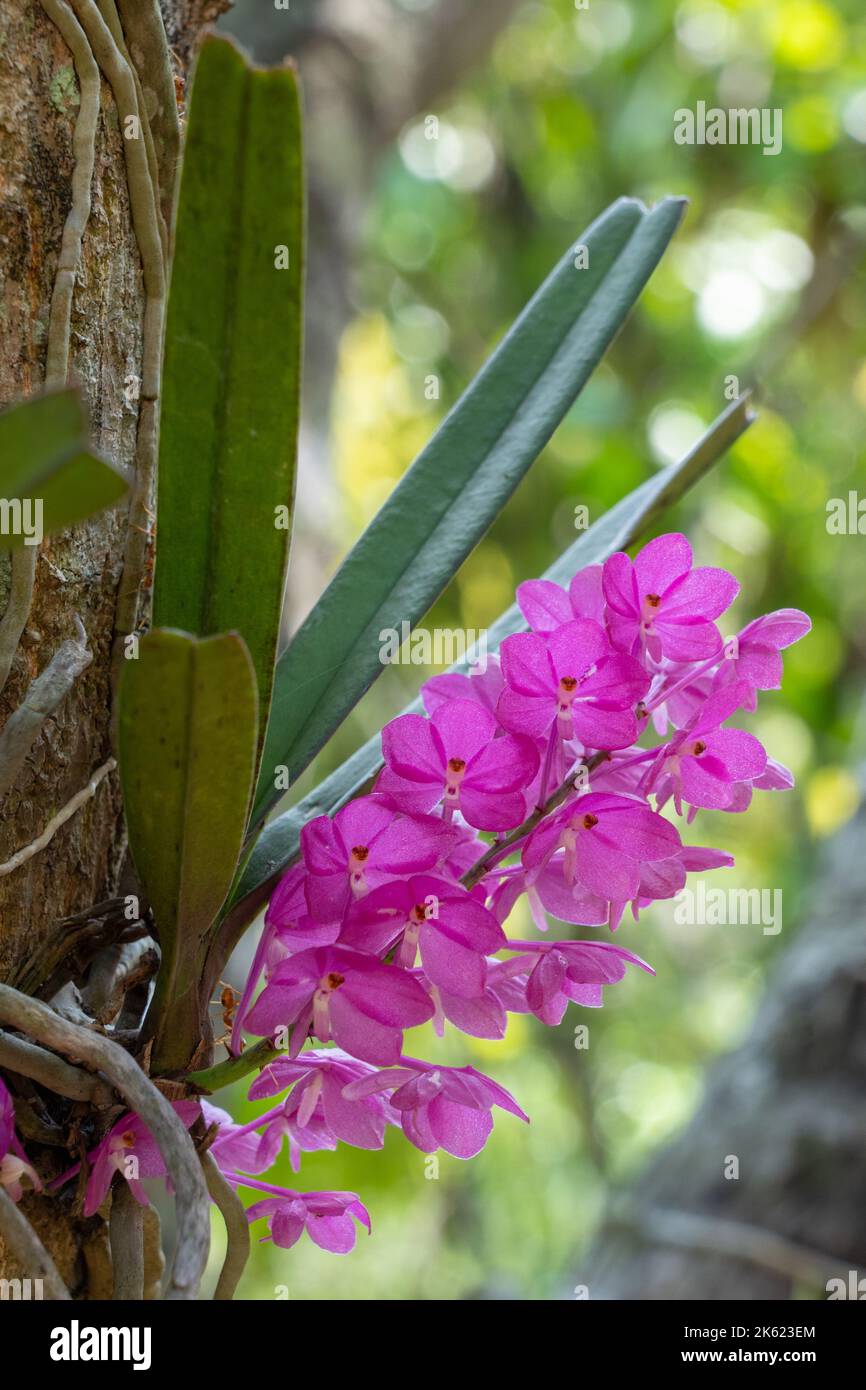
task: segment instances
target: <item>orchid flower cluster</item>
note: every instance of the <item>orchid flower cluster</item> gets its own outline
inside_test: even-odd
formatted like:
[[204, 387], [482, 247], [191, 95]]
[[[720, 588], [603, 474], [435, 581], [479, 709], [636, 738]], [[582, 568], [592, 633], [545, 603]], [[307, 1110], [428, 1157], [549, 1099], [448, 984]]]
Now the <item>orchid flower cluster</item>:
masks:
[[[244, 1029], [285, 1049], [255, 1078], [249, 1098], [277, 1103], [243, 1127], [204, 1101], [177, 1103], [218, 1128], [212, 1153], [231, 1183], [267, 1194], [248, 1209], [249, 1219], [266, 1218], [273, 1241], [291, 1247], [305, 1229], [318, 1245], [343, 1254], [354, 1246], [356, 1220], [370, 1229], [367, 1211], [353, 1192], [296, 1192], [256, 1180], [287, 1144], [294, 1172], [303, 1153], [346, 1144], [381, 1149], [387, 1125], [398, 1126], [417, 1149], [468, 1159], [484, 1148], [495, 1107], [528, 1120], [510, 1092], [472, 1067], [440, 1066], [403, 1053], [404, 1031], [430, 1021], [440, 1035], [447, 1024], [474, 1038], [502, 1039], [511, 1013], [532, 1014], [549, 1027], [560, 1023], [570, 1003], [599, 1008], [605, 986], [621, 981], [629, 964], [653, 973], [640, 957], [608, 940], [548, 937], [548, 914], [561, 923], [615, 930], [629, 907], [633, 914], [682, 890], [688, 874], [733, 864], [728, 852], [688, 844], [682, 837], [700, 809], [744, 812], [755, 790], [786, 790], [794, 780], [751, 733], [728, 726], [732, 715], [756, 709], [757, 692], [780, 687], [783, 649], [810, 630], [807, 615], [789, 608], [758, 618], [726, 641], [715, 623], [738, 595], [738, 582], [722, 568], [695, 568], [688, 539], [671, 533], [652, 541], [632, 560], [623, 552], [579, 572], [566, 590], [547, 579], [522, 583], [516, 596], [529, 630], [510, 635], [482, 672], [436, 675], [421, 690], [426, 714], [402, 714], [381, 735], [384, 766], [372, 791], [303, 827], [300, 859], [276, 887], [234, 1023], [231, 1048], [239, 1054]], [[161, 1161], [140, 1120], [127, 1116], [101, 1143], [91, 1170], [86, 1205], [94, 1211], [131, 1152], [141, 1150], [141, 1172], [153, 1173]], [[513, 908], [525, 894], [539, 938], [508, 938], [504, 929]], [[671, 806], [682, 828], [661, 811]]]

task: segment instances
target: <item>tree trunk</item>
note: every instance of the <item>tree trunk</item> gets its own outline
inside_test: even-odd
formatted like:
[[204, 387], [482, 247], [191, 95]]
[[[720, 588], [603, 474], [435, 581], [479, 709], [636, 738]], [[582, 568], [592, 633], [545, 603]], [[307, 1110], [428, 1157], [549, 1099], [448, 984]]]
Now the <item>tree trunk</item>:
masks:
[[[80, 78], [63, 36], [40, 3], [0, 0], [3, 46], [0, 50], [0, 313], [0, 407], [38, 389], [45, 380], [48, 324], [64, 226], [72, 203], [73, 145], [82, 96]], [[111, 656], [127, 532], [127, 507], [123, 505], [67, 532], [46, 538], [38, 554], [32, 602], [0, 703], [0, 726], [21, 703], [34, 676], [43, 671], [61, 643], [76, 636], [75, 615], [82, 621], [93, 660], [43, 727], [22, 770], [0, 806], [0, 864], [31, 844], [110, 756]], [[130, 206], [121, 124], [111, 88], [102, 74], [91, 199], [73, 291], [68, 380], [80, 383], [96, 446], [119, 465], [134, 471], [140, 408], [137, 393], [142, 373], [143, 272]], [[9, 873], [0, 872], [0, 981], [18, 984], [36, 952], [45, 952], [61, 932], [61, 920], [117, 893], [125, 849], [121, 803], [116, 774], [110, 774], [42, 849]], [[27, 1197], [23, 1207], [48, 1246], [75, 1296], [106, 1297], [107, 1241], [102, 1220], [76, 1221], [46, 1199]], [[199, 27], [226, 7], [220, 0], [163, 0], [162, 7], [176, 77], [182, 77]], [[33, 1126], [34, 1109], [50, 1135], [58, 1117], [46, 1111], [35, 1087], [20, 1083], [21, 1124]], [[0, 614], [6, 610], [12, 590], [11, 562], [5, 553], [0, 556]], [[146, 66], [127, 32], [128, 45], [150, 105]], [[0, 1247], [0, 1276], [13, 1277], [16, 1272]], [[50, 1172], [51, 1150], [37, 1150]]]
[[862, 930], [862, 906], [866, 892], [866, 860], [862, 853], [866, 814], [863, 809], [829, 847], [814, 886], [810, 917], [785, 952], [744, 1045], [710, 1068], [704, 1101], [686, 1131], [656, 1157], [627, 1193], [616, 1199], [580, 1275], [592, 1299], [678, 1300], [827, 1298], [829, 1280], [840, 1279], [847, 1288], [850, 1270], [866, 1275], [866, 1167], [862, 1161], [866, 1123], [863, 1070], [866, 1053], [866, 939]]

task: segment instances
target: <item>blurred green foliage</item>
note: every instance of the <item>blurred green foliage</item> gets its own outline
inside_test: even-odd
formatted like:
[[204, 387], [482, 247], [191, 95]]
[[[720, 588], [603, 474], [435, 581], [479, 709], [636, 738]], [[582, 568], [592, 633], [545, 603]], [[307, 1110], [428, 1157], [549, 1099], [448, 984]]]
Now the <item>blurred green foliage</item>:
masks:
[[[616, 939], [650, 959], [658, 977], [632, 973], [597, 1014], [572, 1008], [557, 1032], [517, 1017], [502, 1045], [413, 1036], [410, 1051], [459, 1064], [471, 1061], [511, 1089], [533, 1118], [530, 1128], [503, 1114], [485, 1153], [466, 1165], [441, 1154], [438, 1181], [425, 1177], [425, 1158], [394, 1133], [380, 1154], [349, 1150], [306, 1157], [295, 1186], [356, 1189], [370, 1206], [375, 1233], [343, 1260], [304, 1244], [287, 1253], [263, 1244], [241, 1288], [246, 1297], [271, 1298], [282, 1284], [292, 1299], [569, 1298], [570, 1280], [612, 1184], [629, 1180], [647, 1154], [690, 1116], [708, 1059], [738, 1042], [755, 1008], [767, 971], [794, 935], [817, 842], [847, 820], [858, 804], [852, 764], [864, 665], [864, 537], [827, 534], [826, 502], [866, 486], [862, 464], [866, 387], [866, 278], [860, 246], [866, 234], [866, 15], [859, 0], [592, 0], [586, 11], [565, 0], [521, 7], [473, 78], [433, 112], [420, 112], [381, 163], [354, 272], [355, 315], [341, 342], [332, 436], [344, 518], [333, 543], [338, 560], [565, 246], [617, 195], [687, 194], [692, 203], [683, 228], [602, 368], [491, 531], [428, 618], [428, 626], [479, 628], [509, 604], [516, 582], [540, 573], [573, 536], [576, 505], [597, 516], [657, 466], [679, 456], [723, 406], [726, 377], [759, 387], [759, 419], [722, 464], [666, 521], [689, 534], [701, 564], [722, 564], [738, 574], [744, 588], [724, 631], [774, 607], [797, 605], [812, 613], [814, 633], [785, 656], [785, 689], [765, 696], [749, 725], [798, 777], [793, 794], [759, 794], [745, 817], [700, 813], [693, 838], [734, 851], [737, 867], [709, 882], [784, 890], [784, 926], [774, 937], [757, 926], [677, 927], [669, 905], [622, 924]], [[697, 103], [783, 109], [783, 150], [773, 158], [755, 146], [678, 146], [673, 141], [674, 111]], [[426, 670], [391, 667], [317, 761], [311, 777], [326, 773], [414, 695]], [[252, 1115], [240, 1089], [225, 1102], [236, 1115]], [[590, 1049], [578, 1050], [574, 1029], [590, 1023]], [[442, 383], [438, 401], [424, 395], [432, 375]], [[424, 137], [429, 115], [439, 119], [438, 140]]]

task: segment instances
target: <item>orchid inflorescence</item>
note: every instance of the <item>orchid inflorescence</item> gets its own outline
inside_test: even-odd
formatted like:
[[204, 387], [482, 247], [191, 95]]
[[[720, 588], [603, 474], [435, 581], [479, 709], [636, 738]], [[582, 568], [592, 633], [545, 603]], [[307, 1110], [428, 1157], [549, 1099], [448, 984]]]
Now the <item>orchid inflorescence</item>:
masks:
[[[355, 1219], [369, 1228], [368, 1213], [353, 1192], [295, 1192], [258, 1180], [287, 1143], [295, 1172], [303, 1152], [349, 1144], [366, 1149], [382, 1148], [386, 1126], [395, 1125], [419, 1150], [470, 1158], [482, 1149], [491, 1131], [494, 1106], [528, 1119], [509, 1092], [474, 1068], [436, 1065], [403, 1054], [403, 1030], [431, 1021], [440, 1035], [447, 1023], [473, 1038], [502, 1039], [510, 1013], [530, 1013], [551, 1027], [561, 1021], [569, 1002], [599, 1008], [604, 986], [621, 980], [629, 963], [653, 973], [640, 957], [610, 941], [507, 937], [503, 926], [524, 894], [537, 929], [548, 932], [547, 913], [561, 922], [616, 929], [629, 905], [635, 920], [650, 902], [675, 897], [691, 873], [733, 864], [728, 852], [686, 844], [665, 806], [689, 826], [700, 808], [744, 812], [755, 790], [786, 790], [794, 780], [752, 734], [727, 725], [734, 714], [755, 709], [757, 692], [781, 685], [781, 650], [810, 630], [807, 615], [790, 608], [759, 618], [725, 641], [715, 623], [737, 596], [739, 583], [722, 568], [695, 568], [687, 538], [670, 533], [648, 543], [633, 560], [622, 552], [577, 573], [567, 591], [547, 579], [522, 583], [516, 596], [529, 630], [507, 637], [483, 671], [435, 676], [421, 690], [426, 713], [396, 717], [382, 732], [384, 766], [372, 791], [303, 827], [300, 860], [278, 883], [233, 1025], [232, 1052], [241, 1052], [242, 1031], [287, 1042], [284, 1054], [268, 1062], [251, 1086], [250, 1100], [283, 1098], [245, 1126], [204, 1101], [178, 1103], [189, 1123], [200, 1115], [218, 1130], [211, 1152], [230, 1183], [267, 1194], [248, 1209], [249, 1219], [267, 1218], [272, 1240], [291, 1247], [305, 1230], [323, 1248], [345, 1254], [355, 1243]], [[120, 1120], [95, 1152], [85, 1209], [94, 1211], [130, 1155], [139, 1152], [145, 1176], [161, 1171], [159, 1154], [137, 1116]]]

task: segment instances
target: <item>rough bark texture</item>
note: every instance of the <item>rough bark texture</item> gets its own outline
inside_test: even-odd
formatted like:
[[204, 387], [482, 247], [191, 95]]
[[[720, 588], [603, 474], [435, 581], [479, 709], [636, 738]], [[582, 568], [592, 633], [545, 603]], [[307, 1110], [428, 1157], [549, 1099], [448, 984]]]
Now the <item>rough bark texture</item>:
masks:
[[[866, 1128], [866, 947], [862, 906], [866, 892], [866, 860], [862, 853], [866, 814], [863, 809], [830, 846], [816, 881], [809, 918], [785, 953], [745, 1043], [710, 1069], [704, 1101], [686, 1131], [656, 1158], [610, 1214], [579, 1277], [593, 1299], [679, 1300], [825, 1298], [827, 1279], [866, 1273], [866, 1169], [862, 1157]], [[739, 1161], [739, 1178], [724, 1176], [731, 1155]]]
[[[43, 383], [49, 309], [62, 232], [71, 199], [72, 139], [79, 102], [78, 82], [66, 43], [36, 0], [0, 0], [0, 323], [0, 407], [35, 390]], [[31, 842], [110, 754], [110, 651], [126, 529], [124, 506], [44, 542], [38, 558], [33, 605], [8, 683], [0, 698], [0, 724], [4, 723], [62, 641], [74, 636], [73, 615], [81, 616], [94, 660], [40, 735], [18, 780], [0, 807], [0, 863]], [[130, 466], [134, 456], [138, 409], [129, 381], [140, 376], [143, 296], [141, 263], [131, 221], [120, 125], [110, 89], [103, 79], [90, 215], [73, 302], [70, 377], [81, 384], [97, 447], [120, 464]], [[111, 777], [40, 853], [0, 881], [0, 980], [8, 980], [22, 960], [57, 931], [58, 920], [109, 896], [116, 888], [125, 846], [117, 778]], [[24, 1206], [74, 1292], [106, 1297], [107, 1241], [102, 1222], [74, 1223], [61, 1217], [55, 1204], [28, 1197]], [[164, 0], [162, 7], [178, 75], [182, 74], [200, 25], [226, 7], [217, 0]], [[9, 560], [0, 555], [0, 614], [9, 594]], [[0, 1246], [0, 1275], [15, 1276], [5, 1266]]]

